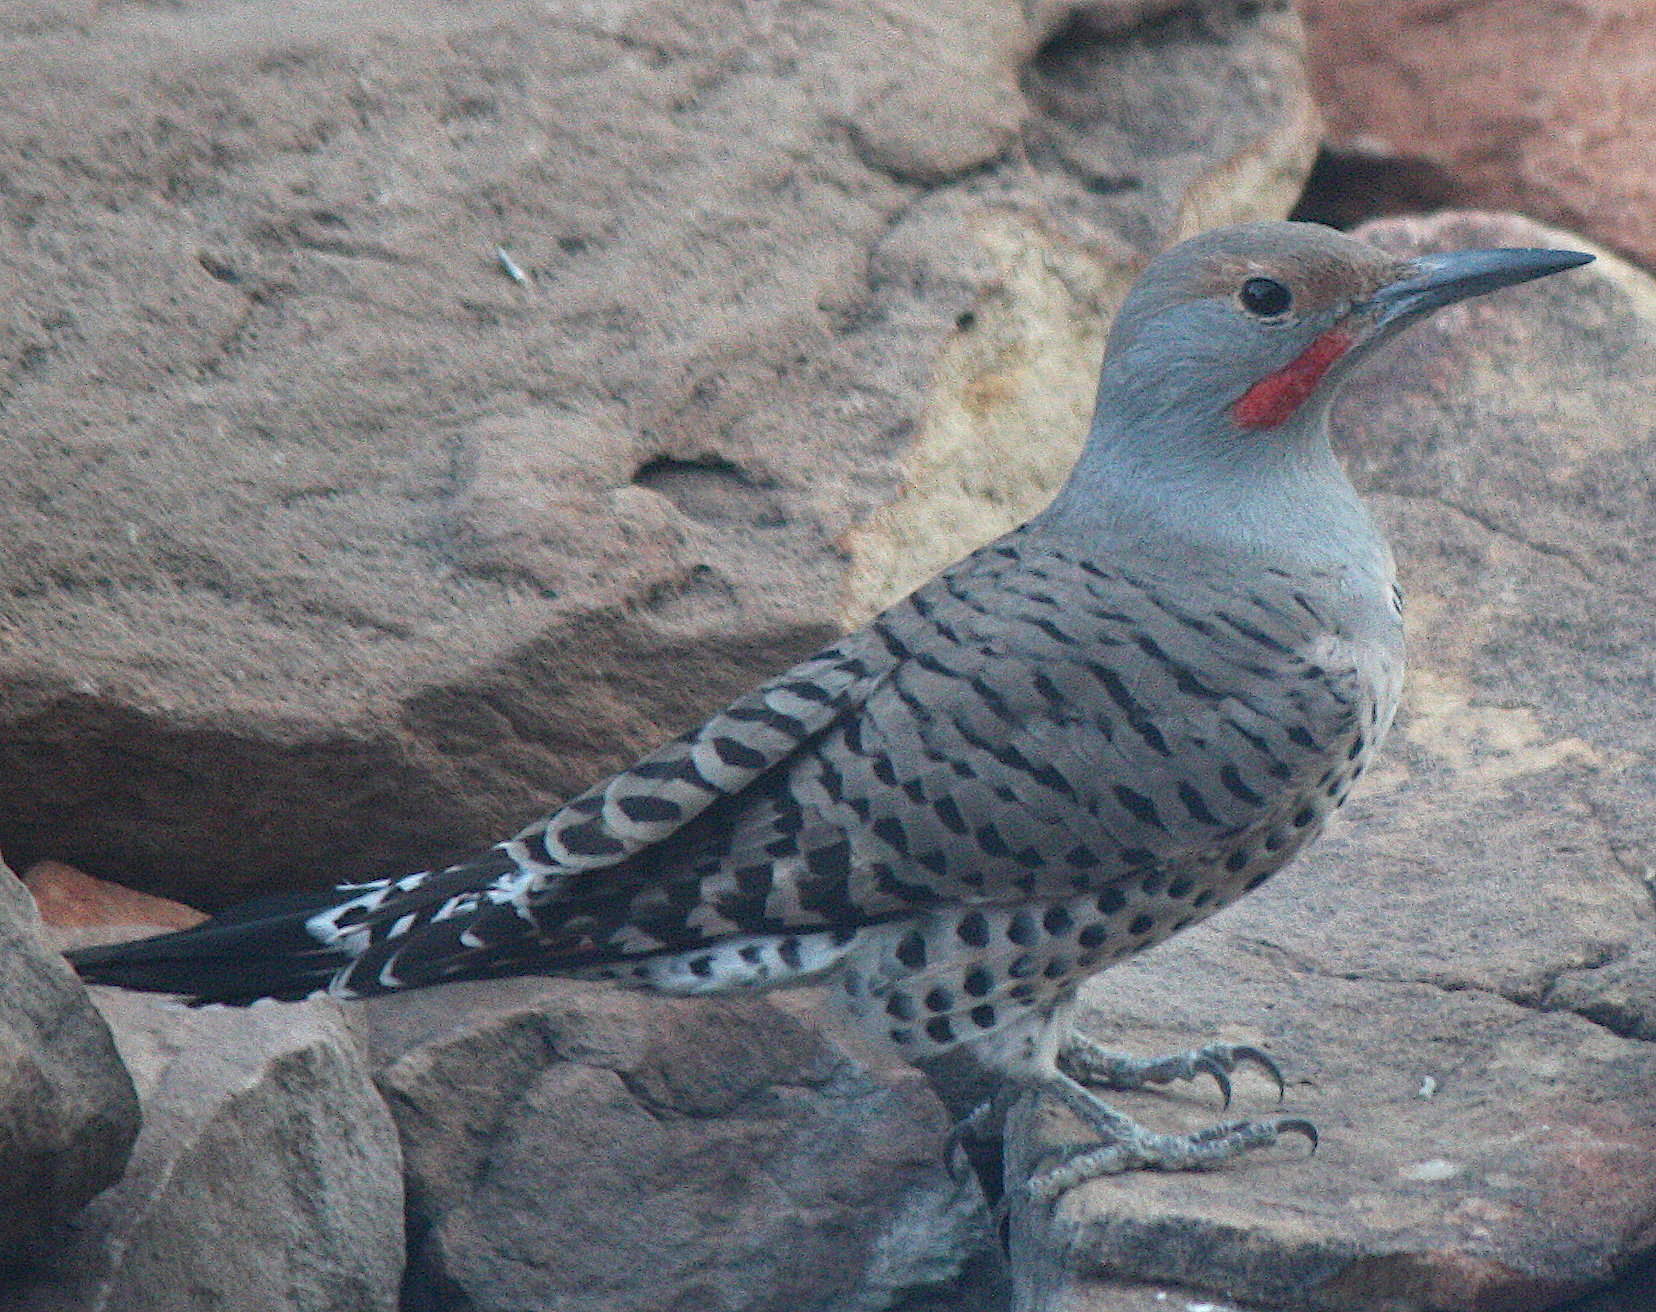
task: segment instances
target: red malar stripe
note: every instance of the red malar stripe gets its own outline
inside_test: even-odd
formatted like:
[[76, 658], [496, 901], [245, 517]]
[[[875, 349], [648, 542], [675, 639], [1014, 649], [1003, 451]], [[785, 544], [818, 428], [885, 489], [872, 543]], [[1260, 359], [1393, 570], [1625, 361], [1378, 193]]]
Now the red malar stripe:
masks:
[[1355, 344], [1350, 334], [1339, 328], [1331, 328], [1319, 336], [1302, 354], [1286, 365], [1255, 383], [1233, 406], [1233, 418], [1240, 427], [1254, 429], [1275, 427], [1290, 418], [1310, 395], [1330, 367]]

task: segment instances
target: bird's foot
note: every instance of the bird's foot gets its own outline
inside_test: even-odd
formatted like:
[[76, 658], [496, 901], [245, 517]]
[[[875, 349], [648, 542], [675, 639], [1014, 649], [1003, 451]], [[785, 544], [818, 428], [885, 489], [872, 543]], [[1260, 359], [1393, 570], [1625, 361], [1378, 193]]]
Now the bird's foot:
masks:
[[1285, 1134], [1301, 1134], [1316, 1152], [1319, 1136], [1312, 1122], [1301, 1117], [1281, 1116], [1252, 1121], [1227, 1122], [1186, 1134], [1167, 1134], [1149, 1130], [1114, 1109], [1073, 1079], [1060, 1074], [1044, 1087], [1099, 1137], [1103, 1143], [1074, 1145], [1063, 1152], [1059, 1164], [1034, 1174], [1023, 1186], [1031, 1198], [1050, 1202], [1071, 1188], [1094, 1178], [1137, 1170], [1206, 1170], [1222, 1165], [1254, 1149], [1273, 1145]]
[[1230, 1105], [1232, 1094], [1231, 1074], [1241, 1065], [1253, 1065], [1277, 1084], [1279, 1103], [1285, 1095], [1285, 1083], [1279, 1066], [1267, 1053], [1248, 1045], [1214, 1042], [1188, 1051], [1150, 1058], [1138, 1058], [1111, 1051], [1084, 1035], [1072, 1033], [1064, 1042], [1056, 1059], [1059, 1070], [1084, 1086], [1120, 1091], [1135, 1091], [1148, 1085], [1192, 1080], [1203, 1074], [1211, 1076], [1220, 1088], [1225, 1108]]

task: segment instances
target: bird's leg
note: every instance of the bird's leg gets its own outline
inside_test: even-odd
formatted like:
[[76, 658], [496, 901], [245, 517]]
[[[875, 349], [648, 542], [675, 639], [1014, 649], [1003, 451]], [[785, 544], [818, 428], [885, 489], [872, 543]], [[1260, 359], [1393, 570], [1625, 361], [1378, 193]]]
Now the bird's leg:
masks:
[[1258, 1068], [1277, 1084], [1279, 1103], [1285, 1094], [1285, 1083], [1278, 1064], [1260, 1049], [1247, 1045], [1214, 1042], [1188, 1051], [1149, 1058], [1140, 1058], [1113, 1052], [1083, 1034], [1071, 1033], [1064, 1041], [1057, 1058], [1058, 1069], [1084, 1086], [1124, 1092], [1141, 1089], [1147, 1085], [1194, 1079], [1203, 1073], [1215, 1079], [1226, 1107], [1230, 1106], [1232, 1091], [1230, 1076], [1240, 1065], [1249, 1064]]
[[1189, 1134], [1165, 1134], [1147, 1129], [1111, 1107], [1077, 1081], [1061, 1073], [1043, 1083], [1043, 1091], [1053, 1095], [1104, 1142], [1076, 1145], [1062, 1152], [1060, 1164], [1033, 1175], [1023, 1186], [1033, 1198], [1049, 1201], [1086, 1180], [1136, 1170], [1203, 1170], [1219, 1166], [1253, 1149], [1273, 1145], [1285, 1133], [1303, 1134], [1315, 1152], [1319, 1137], [1313, 1124], [1304, 1118], [1280, 1116], [1260, 1120], [1221, 1123]]

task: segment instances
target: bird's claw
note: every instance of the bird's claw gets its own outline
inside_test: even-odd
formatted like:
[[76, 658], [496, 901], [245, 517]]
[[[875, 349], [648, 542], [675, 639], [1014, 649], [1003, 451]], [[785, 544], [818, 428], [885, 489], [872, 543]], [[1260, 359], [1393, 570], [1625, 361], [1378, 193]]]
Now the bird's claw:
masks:
[[1202, 1068], [1215, 1077], [1223, 1096], [1223, 1105], [1228, 1108], [1231, 1100], [1230, 1073], [1244, 1064], [1251, 1065], [1260, 1070], [1277, 1085], [1279, 1105], [1285, 1099], [1286, 1083], [1279, 1064], [1268, 1054], [1253, 1045], [1213, 1043], [1197, 1050], [1201, 1054]]
[[1267, 1053], [1252, 1045], [1214, 1042], [1195, 1049], [1154, 1058], [1135, 1058], [1111, 1052], [1087, 1037], [1076, 1034], [1066, 1040], [1059, 1057], [1059, 1068], [1085, 1085], [1120, 1091], [1138, 1090], [1149, 1084], [1163, 1084], [1207, 1074], [1214, 1080], [1222, 1096], [1222, 1105], [1228, 1109], [1233, 1097], [1232, 1074], [1243, 1065], [1255, 1066], [1277, 1085], [1279, 1103], [1285, 1098], [1286, 1084], [1279, 1065]]
[[[1009, 1182], [995, 1215], [999, 1222], [1018, 1201], [1055, 1202], [1064, 1192], [1090, 1179], [1140, 1170], [1183, 1171], [1215, 1169], [1257, 1148], [1272, 1146], [1285, 1134], [1303, 1135], [1315, 1155], [1321, 1139], [1313, 1122], [1297, 1115], [1225, 1122], [1184, 1134], [1165, 1134], [1148, 1129], [1108, 1105], [1074, 1079], [1060, 1074], [1045, 1088], [1099, 1137], [1097, 1142], [1072, 1144], [1055, 1152], [1056, 1163], [1019, 1182]], [[1244, 1054], [1233, 1059], [1248, 1060]]]

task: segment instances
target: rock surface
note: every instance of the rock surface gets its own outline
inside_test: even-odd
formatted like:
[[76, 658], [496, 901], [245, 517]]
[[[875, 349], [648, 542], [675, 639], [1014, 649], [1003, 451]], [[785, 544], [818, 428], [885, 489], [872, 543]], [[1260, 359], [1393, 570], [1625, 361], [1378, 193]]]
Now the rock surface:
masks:
[[493, 840], [819, 643], [903, 586], [1039, 505], [1080, 443], [1109, 307], [1150, 251], [1201, 226], [1287, 212], [1316, 147], [1297, 18], [1277, 3], [1022, 5], [1010, 0], [851, 0], [825, 8], [715, 0], [590, 4], [286, 4], [278, 10], [231, 0], [105, 7], [39, 0], [0, 16], [0, 408], [7, 430], [0, 480], [0, 843], [208, 907], [279, 886], [405, 872]]
[[939, 1104], [912, 1068], [870, 1069], [822, 1038], [814, 1028], [768, 1003], [648, 998], [577, 983], [518, 980], [444, 987], [365, 1003], [383, 1069], [378, 1079], [399, 1124], [407, 1162], [411, 1258], [405, 1308], [481, 1311], [555, 1307], [567, 1312], [630, 1312], [670, 1308], [882, 1310], [893, 1306], [988, 1307], [957, 1279], [984, 1252], [989, 1231], [975, 1183], [952, 1179], [942, 1167], [948, 1125]]
[[390, 1312], [396, 1308], [403, 1261], [403, 1197], [396, 1129], [367, 1075], [359, 1043], [337, 1004], [325, 1001], [190, 1011], [169, 1000], [99, 988], [97, 999], [139, 1089], [145, 1120], [125, 1176], [41, 1246], [36, 1263], [5, 1291], [4, 1305], [16, 1312], [174, 1312], [187, 1308], [259, 1309], [263, 1312]]
[[108, 1031], [70, 969], [45, 940], [36, 907], [17, 877], [0, 862], [0, 1291], [4, 1286], [4, 1270], [25, 1258], [30, 1243], [118, 1178], [139, 1128], [139, 1103]]
[[1648, 141], [1656, 125], [1656, 82], [1650, 77], [1656, 10], [1646, 0], [1592, 5], [1538, 5], [1515, 0], [1443, 5], [1435, 0], [1300, 0], [1308, 29], [1313, 85], [1328, 119], [1332, 151], [1313, 185], [1316, 217], [1349, 222], [1378, 212], [1448, 206], [1521, 211], [1581, 232], [1649, 269], [1656, 269], [1656, 175], [1651, 168]]
[[[1656, 282], [1610, 258], [1582, 272], [1455, 308], [1406, 338], [1339, 403], [1336, 442], [1395, 545], [1407, 598], [1412, 665], [1393, 741], [1332, 834], [1268, 886], [1226, 913], [1089, 985], [1084, 1028], [1134, 1051], [1176, 1050], [1215, 1036], [1265, 1045], [1289, 1073], [1288, 1110], [1310, 1114], [1324, 1135], [1314, 1158], [1291, 1146], [1222, 1172], [1093, 1183], [1067, 1196], [1053, 1224], [1080, 1274], [1059, 1307], [1138, 1309], [1153, 1288], [1219, 1292], [1248, 1306], [1333, 1312], [1538, 1312], [1615, 1278], [1656, 1247], [1656, 725], [1648, 711], [1656, 674], [1656, 615], [1645, 601], [1656, 538], [1656, 427], [1645, 399], [1656, 378]], [[1399, 252], [1482, 245], [1576, 245], [1572, 237], [1518, 219], [1448, 215], [1371, 225], [1362, 234]], [[1152, 1125], [1192, 1129], [1221, 1117], [1211, 1090], [1111, 1100]], [[1231, 1114], [1270, 1111], [1270, 1089], [1249, 1076]]]
[[28, 868], [22, 879], [32, 897], [42, 920], [50, 929], [52, 939], [63, 948], [130, 940], [140, 926], [147, 932], [183, 929], [202, 923], [206, 915], [172, 900], [138, 892], [91, 876], [62, 862], [45, 861]]

